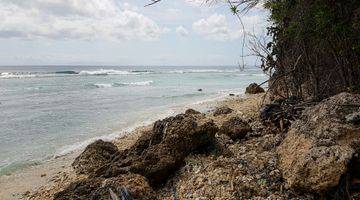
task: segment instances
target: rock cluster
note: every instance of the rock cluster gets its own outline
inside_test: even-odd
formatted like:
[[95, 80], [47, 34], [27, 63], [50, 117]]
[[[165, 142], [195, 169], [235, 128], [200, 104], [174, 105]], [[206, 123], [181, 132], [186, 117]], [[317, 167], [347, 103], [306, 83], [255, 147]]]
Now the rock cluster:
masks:
[[155, 122], [152, 130], [144, 132], [135, 144], [129, 149], [120, 152], [113, 144], [99, 140], [88, 146], [82, 154], [72, 164], [77, 173], [89, 175], [89, 178], [73, 183], [63, 191], [56, 194], [56, 199], [74, 199], [73, 197], [80, 197], [75, 199], [109, 199], [110, 189], [119, 194], [122, 187], [128, 188], [133, 197], [140, 195], [139, 199], [152, 199], [150, 195], [152, 191], [148, 185], [156, 187], [163, 183], [178, 169], [183, 165], [185, 157], [192, 152], [205, 148], [215, 143], [215, 135], [218, 131], [218, 128], [212, 120], [207, 118], [193, 110], [188, 110], [186, 114], [181, 114]]

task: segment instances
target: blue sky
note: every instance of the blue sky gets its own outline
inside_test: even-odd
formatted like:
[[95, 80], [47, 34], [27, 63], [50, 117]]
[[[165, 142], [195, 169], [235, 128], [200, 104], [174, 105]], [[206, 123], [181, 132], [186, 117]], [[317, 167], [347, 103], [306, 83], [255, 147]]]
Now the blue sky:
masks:
[[[0, 0], [0, 61], [0, 65], [139, 65], [235, 65], [240, 60], [243, 31], [239, 22], [231, 13], [227, 4], [221, 3], [210, 5], [201, 5], [199, 0], [167, 0], [149, 7], [143, 6], [150, 1], [144, 0], [39, 0]], [[259, 35], [266, 34], [267, 14], [260, 6], [242, 17], [247, 31]], [[246, 63], [250, 65], [254, 64], [255, 58], [247, 58]], [[245, 54], [249, 53], [246, 49]]]

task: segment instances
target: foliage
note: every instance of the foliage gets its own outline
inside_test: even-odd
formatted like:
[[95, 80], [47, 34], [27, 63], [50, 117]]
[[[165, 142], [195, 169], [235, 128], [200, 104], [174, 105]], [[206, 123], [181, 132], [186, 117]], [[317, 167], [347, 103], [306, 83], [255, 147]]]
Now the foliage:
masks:
[[265, 4], [265, 8], [269, 9], [271, 13], [270, 20], [273, 24], [267, 29], [273, 39], [272, 43], [268, 46], [271, 52], [271, 58], [275, 57], [276, 62], [270, 59], [266, 61], [266, 69], [275, 69], [272, 80], [274, 90], [282, 96], [296, 96], [306, 99], [314, 99], [319, 100], [343, 91], [356, 92], [360, 92], [360, 53], [359, 49], [360, 45], [360, 0], [354, 0], [340, 1], [334, 0], [268, 0]]

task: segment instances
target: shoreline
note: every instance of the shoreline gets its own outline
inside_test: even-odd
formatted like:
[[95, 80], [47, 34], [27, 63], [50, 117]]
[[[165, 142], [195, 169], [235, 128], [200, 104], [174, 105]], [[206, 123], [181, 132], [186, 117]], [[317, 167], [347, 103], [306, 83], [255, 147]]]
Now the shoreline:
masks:
[[[77, 178], [71, 166], [71, 164], [76, 157], [81, 153], [88, 144], [84, 144], [82, 148], [73, 150], [64, 155], [56, 156], [37, 165], [30, 166], [16, 171], [8, 175], [4, 175], [0, 176], [0, 188], [3, 188], [0, 192], [0, 199], [36, 199], [39, 194], [33, 191], [48, 190], [49, 186], [53, 191], [55, 186], [59, 190], [72, 180], [76, 180]], [[159, 114], [159, 120], [185, 111], [186, 109], [191, 108], [207, 112], [216, 107], [223, 104], [227, 101], [233, 101], [245, 99], [249, 97], [239, 94], [234, 97], [226, 96], [225, 95], [198, 102], [176, 106], [178, 112], [169, 113], [165, 116]], [[152, 119], [146, 122], [142, 122], [137, 126], [133, 128], [129, 128], [123, 131], [118, 136], [110, 140], [112, 142], [121, 150], [128, 148], [135, 143], [140, 136], [143, 130], [149, 127], [155, 120]], [[88, 140], [91, 141], [95, 141], [99, 137]]]
[[111, 132], [86, 139], [82, 141], [60, 147], [51, 155], [47, 155], [46, 157], [40, 158], [36, 160], [31, 160], [23, 163], [17, 167], [12, 167], [11, 164], [5, 167], [4, 173], [0, 173], [0, 178], [3, 176], [8, 176], [23, 170], [29, 168], [36, 166], [41, 165], [54, 159], [60, 157], [66, 156], [75, 152], [84, 150], [88, 145], [95, 141], [100, 139], [106, 141], [112, 141], [123, 137], [132, 132], [136, 129], [140, 127], [146, 126], [151, 124], [155, 121], [161, 119], [180, 113], [184, 111], [188, 108], [194, 108], [206, 112], [208, 108], [214, 103], [218, 101], [221, 101], [227, 98], [229, 93], [234, 93], [241, 97], [243, 91], [236, 89], [234, 90], [227, 90], [221, 91], [215, 96], [211, 96], [205, 99], [197, 101], [193, 103], [185, 103], [164, 107], [164, 110], [160, 112], [161, 109], [155, 110], [152, 112], [155, 114], [154, 117], [147, 119], [142, 119], [134, 123], [124, 127], [120, 129], [116, 129]]

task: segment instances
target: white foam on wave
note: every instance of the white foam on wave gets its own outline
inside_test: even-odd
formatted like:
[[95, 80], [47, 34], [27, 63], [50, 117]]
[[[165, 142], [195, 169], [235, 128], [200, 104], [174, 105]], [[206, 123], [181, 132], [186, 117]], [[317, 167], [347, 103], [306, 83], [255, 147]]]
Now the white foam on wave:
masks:
[[124, 85], [137, 86], [147, 86], [153, 84], [153, 81], [151, 80], [149, 81], [145, 81], [135, 82], [121, 83], [120, 84], [120, 85]]
[[113, 84], [99, 83], [97, 84], [93, 84], [95, 87], [100, 88], [109, 88], [113, 87]]
[[148, 81], [132, 82], [116, 83], [99, 83], [91, 84], [91, 86], [95, 86], [97, 88], [110, 88], [114, 87], [129, 86], [148, 86], [154, 83], [153, 82], [152, 80]]
[[235, 73], [240, 71], [238, 70], [228, 70], [212, 69], [190, 69], [188, 70], [177, 70], [169, 71], [169, 73], [181, 74], [188, 73]]
[[5, 79], [20, 78], [18, 79], [23, 78], [32, 78], [36, 76], [33, 74], [21, 74], [15, 73], [5, 72], [1, 72], [0, 75], [0, 77]]
[[136, 74], [140, 74], [138, 73], [137, 73], [129, 71], [116, 70], [110, 69], [99, 69], [101, 70], [89, 71], [85, 71], [87, 70], [81, 71], [80, 70], [79, 75], [125, 75]]

